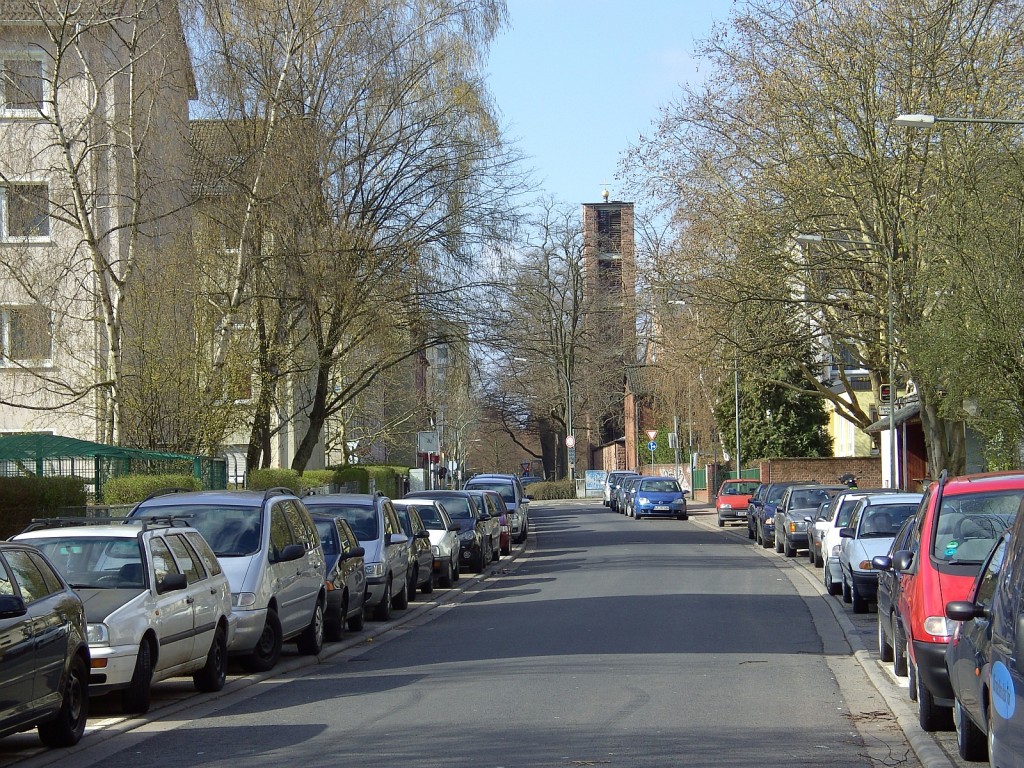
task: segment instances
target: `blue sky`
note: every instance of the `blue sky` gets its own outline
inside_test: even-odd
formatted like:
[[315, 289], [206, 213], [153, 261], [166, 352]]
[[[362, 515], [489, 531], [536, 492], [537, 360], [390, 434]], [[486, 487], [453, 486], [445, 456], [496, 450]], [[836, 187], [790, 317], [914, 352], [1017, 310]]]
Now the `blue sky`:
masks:
[[567, 203], [599, 202], [603, 182], [608, 182], [613, 199], [624, 199], [615, 178], [619, 157], [658, 117], [658, 109], [678, 93], [680, 84], [701, 78], [693, 55], [695, 41], [708, 35], [713, 22], [726, 22], [733, 0], [632, 0], [507, 0], [511, 22], [492, 47], [489, 63], [489, 83], [509, 133], [528, 157], [543, 192]]

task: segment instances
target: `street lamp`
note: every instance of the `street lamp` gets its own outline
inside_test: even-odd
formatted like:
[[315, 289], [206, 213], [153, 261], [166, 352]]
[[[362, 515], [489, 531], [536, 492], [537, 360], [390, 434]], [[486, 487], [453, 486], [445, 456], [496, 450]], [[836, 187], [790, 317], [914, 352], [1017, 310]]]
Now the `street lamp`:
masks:
[[[894, 390], [895, 369], [893, 340], [894, 336], [894, 296], [893, 273], [893, 258], [891, 250], [886, 250], [887, 280], [887, 324], [888, 328], [886, 350], [888, 361], [888, 376], [891, 394]], [[890, 395], [888, 421], [889, 431], [889, 453], [890, 487], [895, 488], [901, 487], [897, 480], [895, 413], [895, 396]], [[827, 237], [821, 234], [809, 233], [796, 234], [795, 240], [803, 245], [819, 244], [825, 242], [833, 242], [843, 244], [864, 245], [877, 246], [871, 241], [860, 241], [849, 239]], [[927, 116], [900, 116], [904, 117], [929, 117]]]
[[1024, 119], [981, 118], [963, 117], [948, 117], [925, 114], [900, 114], [893, 121], [893, 125], [899, 127], [924, 128], [931, 128], [937, 123], [968, 123], [1014, 125], [1024, 125]]

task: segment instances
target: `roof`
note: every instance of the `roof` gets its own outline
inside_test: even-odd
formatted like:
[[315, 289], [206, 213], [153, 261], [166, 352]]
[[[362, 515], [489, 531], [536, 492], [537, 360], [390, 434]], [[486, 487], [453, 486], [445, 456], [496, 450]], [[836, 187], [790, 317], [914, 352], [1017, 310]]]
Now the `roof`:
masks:
[[[899, 426], [919, 416], [920, 412], [920, 403], [912, 403], [896, 410], [893, 415], [894, 426]], [[862, 430], [869, 434], [883, 432], [889, 430], [890, 422], [889, 416], [885, 416], [869, 425]]]
[[163, 452], [102, 444], [63, 436], [36, 434], [16, 434], [0, 436], [0, 461], [36, 461], [40, 460], [79, 457], [100, 457], [124, 459], [175, 459], [194, 460], [197, 456], [186, 454]]

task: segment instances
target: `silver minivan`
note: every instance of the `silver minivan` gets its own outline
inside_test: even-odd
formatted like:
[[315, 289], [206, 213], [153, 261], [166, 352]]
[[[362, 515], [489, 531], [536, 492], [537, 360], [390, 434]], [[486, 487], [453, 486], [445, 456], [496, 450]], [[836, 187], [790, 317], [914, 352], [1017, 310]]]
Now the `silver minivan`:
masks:
[[232, 596], [232, 611], [238, 618], [237, 628], [228, 652], [241, 657], [243, 665], [251, 671], [267, 671], [277, 664], [283, 642], [294, 640], [302, 654], [317, 655], [322, 648], [326, 599], [325, 580], [325, 561], [319, 536], [306, 508], [289, 488], [272, 488], [265, 491], [164, 492], [146, 499], [133, 509], [131, 516], [183, 518], [201, 533], [214, 551], [230, 583]]

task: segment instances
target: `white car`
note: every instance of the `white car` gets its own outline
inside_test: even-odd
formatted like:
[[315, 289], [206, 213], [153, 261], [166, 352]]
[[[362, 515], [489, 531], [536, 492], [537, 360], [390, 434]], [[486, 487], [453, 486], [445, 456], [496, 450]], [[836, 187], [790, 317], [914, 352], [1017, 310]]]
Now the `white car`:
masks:
[[91, 660], [90, 695], [120, 691], [125, 712], [143, 713], [149, 710], [152, 682], [191, 673], [196, 689], [215, 692], [224, 686], [227, 663], [227, 649], [235, 630], [229, 583], [214, 553], [198, 531], [192, 528], [155, 521], [120, 524], [76, 524], [57, 519], [15, 537], [40, 549], [81, 597], [85, 607]]
[[842, 583], [842, 573], [839, 562], [840, 546], [840, 530], [848, 525], [854, 509], [859, 501], [869, 495], [896, 492], [885, 489], [873, 489], [871, 490], [851, 490], [837, 494], [833, 499], [829, 507], [825, 518], [817, 521], [815, 525], [825, 529], [821, 535], [821, 554], [823, 561], [823, 583], [829, 595], [840, 595]]
[[460, 580], [459, 561], [460, 548], [458, 536], [459, 526], [452, 522], [445, 509], [441, 500], [422, 498], [408, 498], [392, 502], [396, 507], [400, 505], [410, 505], [415, 507], [423, 523], [428, 530], [433, 558], [433, 577], [438, 587], [450, 588], [454, 581]]
[[858, 502], [850, 518], [848, 525], [840, 529], [840, 545], [839, 560], [842, 577], [842, 591], [844, 602], [852, 603], [854, 613], [867, 613], [868, 603], [877, 600], [878, 572], [872, 569], [872, 557], [887, 554], [896, 535], [905, 520], [915, 514], [922, 498], [921, 493], [889, 493], [866, 496]]

